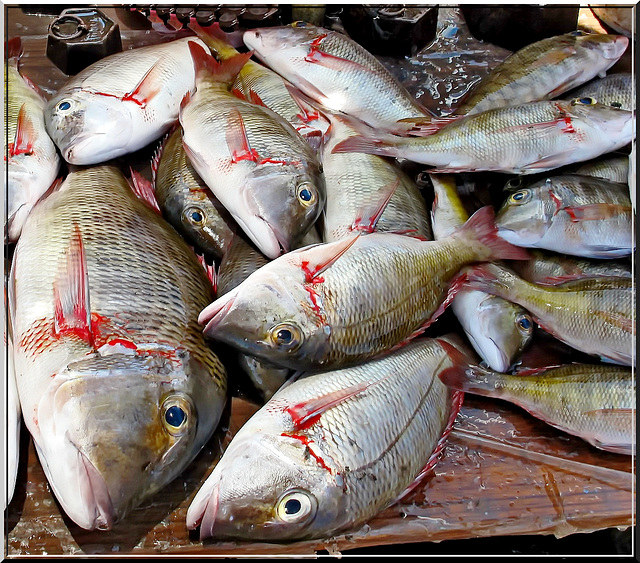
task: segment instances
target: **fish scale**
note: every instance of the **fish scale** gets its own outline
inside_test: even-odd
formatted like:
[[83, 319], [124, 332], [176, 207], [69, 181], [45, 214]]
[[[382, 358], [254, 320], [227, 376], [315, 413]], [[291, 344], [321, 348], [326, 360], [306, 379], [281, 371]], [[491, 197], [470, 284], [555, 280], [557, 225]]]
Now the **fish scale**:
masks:
[[[437, 339], [419, 339], [393, 354], [353, 367], [305, 375], [283, 388], [239, 430], [211, 475], [197, 494], [187, 514], [188, 526], [193, 527], [202, 520], [201, 536], [248, 538], [275, 541], [329, 536], [361, 525], [398, 498], [414, 481], [426, 465], [459, 407], [454, 397], [436, 376], [444, 367], [452, 365], [450, 353]], [[319, 508], [307, 522], [284, 522], [277, 517], [276, 504], [287, 490], [301, 491], [314, 497]], [[312, 408], [318, 403], [321, 407], [310, 423], [298, 422], [297, 408]], [[240, 477], [249, 467], [253, 476], [248, 487]], [[207, 502], [218, 504], [212, 522]], [[217, 501], [208, 498], [216, 484], [219, 496]], [[329, 404], [334, 396], [341, 397], [333, 404]]]
[[[214, 291], [193, 252], [157, 213], [136, 197], [119, 169], [109, 166], [72, 169], [62, 185], [35, 208], [16, 247], [9, 286], [18, 389], [27, 424], [52, 489], [68, 515], [83, 528], [107, 527], [175, 477], [194, 457], [216, 427], [227, 395], [226, 371], [202, 334], [197, 322], [198, 313], [211, 299]], [[167, 399], [184, 406], [189, 426], [177, 438], [164, 428], [161, 410]], [[85, 284], [87, 303], [73, 292]], [[90, 323], [82, 313], [84, 307], [91, 316]]]

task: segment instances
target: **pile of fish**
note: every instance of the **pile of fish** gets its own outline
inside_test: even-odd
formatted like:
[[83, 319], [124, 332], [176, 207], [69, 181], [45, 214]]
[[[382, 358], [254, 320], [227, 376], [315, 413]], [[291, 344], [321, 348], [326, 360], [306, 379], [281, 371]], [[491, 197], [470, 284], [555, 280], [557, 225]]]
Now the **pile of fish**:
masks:
[[[188, 508], [186, 527], [200, 529], [200, 537], [276, 541], [326, 537], [357, 528], [412, 489], [434, 468], [466, 392], [507, 399], [556, 427], [607, 451], [634, 455], [635, 311], [630, 258], [635, 249], [628, 149], [636, 134], [629, 76], [605, 75], [629, 47], [627, 37], [577, 32], [540, 41], [511, 55], [469, 95], [456, 114], [442, 119], [423, 109], [373, 55], [339, 32], [300, 23], [246, 31], [236, 44], [217, 26], [189, 25], [189, 36], [108, 56], [75, 75], [46, 103], [18, 73], [19, 40], [10, 43], [8, 128], [9, 212], [5, 242], [15, 244], [9, 281], [10, 356], [21, 412], [53, 492], [70, 519], [85, 529], [107, 529], [181, 473], [213, 434], [243, 369], [264, 405], [238, 432]], [[522, 365], [520, 358], [539, 328], [571, 348], [579, 360], [560, 365]], [[505, 172], [501, 204], [470, 205], [463, 173]], [[126, 168], [122, 157], [156, 143], [149, 180], [143, 171]], [[461, 331], [438, 330], [438, 320], [450, 306]], [[408, 162], [427, 170], [420, 190]]]

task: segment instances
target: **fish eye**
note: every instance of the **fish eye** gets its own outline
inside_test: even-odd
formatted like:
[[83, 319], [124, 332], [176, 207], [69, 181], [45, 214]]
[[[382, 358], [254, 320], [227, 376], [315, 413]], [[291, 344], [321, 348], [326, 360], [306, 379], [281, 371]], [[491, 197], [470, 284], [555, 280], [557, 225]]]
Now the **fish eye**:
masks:
[[509, 203], [518, 204], [526, 203], [530, 199], [531, 195], [531, 190], [527, 189], [523, 189], [517, 191], [510, 195], [508, 199]]
[[611, 107], [618, 108], [618, 109], [622, 108], [622, 103], [618, 102], [613, 102], [609, 105], [611, 105]]
[[299, 490], [292, 490], [286, 492], [278, 501], [276, 508], [276, 514], [278, 518], [284, 522], [298, 522], [306, 519], [315, 513], [317, 504], [314, 497], [305, 491]]
[[186, 210], [186, 216], [189, 222], [195, 225], [200, 225], [204, 222], [205, 216], [203, 210], [198, 207], [191, 207]]
[[176, 436], [184, 434], [189, 426], [189, 422], [191, 411], [191, 407], [189, 402], [184, 396], [178, 395], [173, 395], [164, 400], [162, 407], [162, 420], [164, 427], [171, 435]]
[[302, 344], [303, 338], [302, 332], [298, 326], [290, 323], [281, 323], [272, 328], [270, 332], [270, 338], [273, 343], [280, 348], [286, 349], [292, 351], [298, 348]]
[[575, 99], [570, 103], [573, 105], [585, 105], [589, 106], [591, 105], [595, 105], [597, 102], [594, 98], [590, 97], [585, 97], [581, 98], [577, 98]]
[[294, 27], [296, 27], [303, 28], [308, 26], [307, 22], [303, 21], [296, 21], [291, 24], [293, 28]]
[[63, 100], [57, 105], [57, 109], [60, 111], [66, 111], [70, 109], [72, 105], [70, 101], [68, 100]]
[[587, 33], [582, 30], [577, 30], [570, 32], [570, 35], [575, 36], [583, 36], [588, 35]]
[[521, 188], [523, 184], [523, 181], [521, 177], [517, 177], [511, 179], [506, 182], [505, 186], [505, 190], [517, 190]]
[[316, 199], [315, 191], [310, 183], [306, 182], [301, 184], [297, 188], [297, 197], [301, 204], [308, 207], [315, 203]]
[[531, 316], [527, 314], [519, 314], [516, 318], [516, 325], [518, 329], [522, 334], [527, 335], [531, 333], [533, 329], [533, 322]]

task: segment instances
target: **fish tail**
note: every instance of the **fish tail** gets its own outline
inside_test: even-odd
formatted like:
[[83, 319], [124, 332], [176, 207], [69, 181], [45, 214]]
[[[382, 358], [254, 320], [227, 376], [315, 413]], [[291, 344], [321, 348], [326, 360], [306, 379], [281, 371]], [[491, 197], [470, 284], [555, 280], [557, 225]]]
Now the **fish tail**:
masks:
[[395, 147], [386, 141], [376, 138], [369, 138], [362, 136], [352, 136], [340, 142], [333, 148], [332, 153], [345, 153], [352, 152], [372, 154], [382, 156], [394, 157], [396, 153]]
[[214, 22], [212, 25], [205, 28], [193, 21], [188, 24], [188, 28], [195, 32], [198, 37], [208, 46], [210, 50], [222, 60], [227, 60], [239, 53], [230, 43], [225, 33], [221, 28], [219, 22]]
[[219, 62], [212, 56], [206, 52], [204, 48], [196, 42], [190, 41], [188, 45], [193, 59], [197, 83], [203, 79], [212, 79], [217, 82], [231, 84], [234, 80], [244, 65], [252, 55], [253, 51], [243, 54], [238, 54], [226, 60]]
[[528, 260], [530, 256], [527, 251], [508, 242], [498, 236], [498, 230], [494, 220], [494, 209], [489, 205], [481, 208], [472, 215], [456, 233], [465, 237], [477, 240], [481, 245], [480, 253], [483, 260], [500, 260], [504, 259], [523, 260]]
[[15, 37], [10, 39], [5, 42], [5, 49], [6, 55], [9, 60], [14, 59], [17, 61], [23, 54], [23, 48], [22, 43], [20, 37]]

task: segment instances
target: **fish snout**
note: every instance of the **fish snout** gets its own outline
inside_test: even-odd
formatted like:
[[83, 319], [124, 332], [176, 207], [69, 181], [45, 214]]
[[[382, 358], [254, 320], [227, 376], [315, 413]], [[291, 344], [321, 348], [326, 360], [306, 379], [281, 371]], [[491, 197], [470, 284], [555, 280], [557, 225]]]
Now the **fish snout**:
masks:
[[207, 336], [212, 337], [216, 332], [216, 330], [222, 322], [232, 307], [234, 303], [236, 295], [235, 292], [231, 292], [213, 302], [200, 313], [198, 320], [199, 324], [206, 324], [206, 325], [203, 331]]
[[116, 511], [113, 505], [111, 498], [105, 479], [89, 459], [79, 451], [78, 453], [80, 462], [79, 483], [80, 495], [85, 500], [84, 504], [88, 512], [89, 520], [93, 520], [87, 529], [110, 530], [116, 520]]

